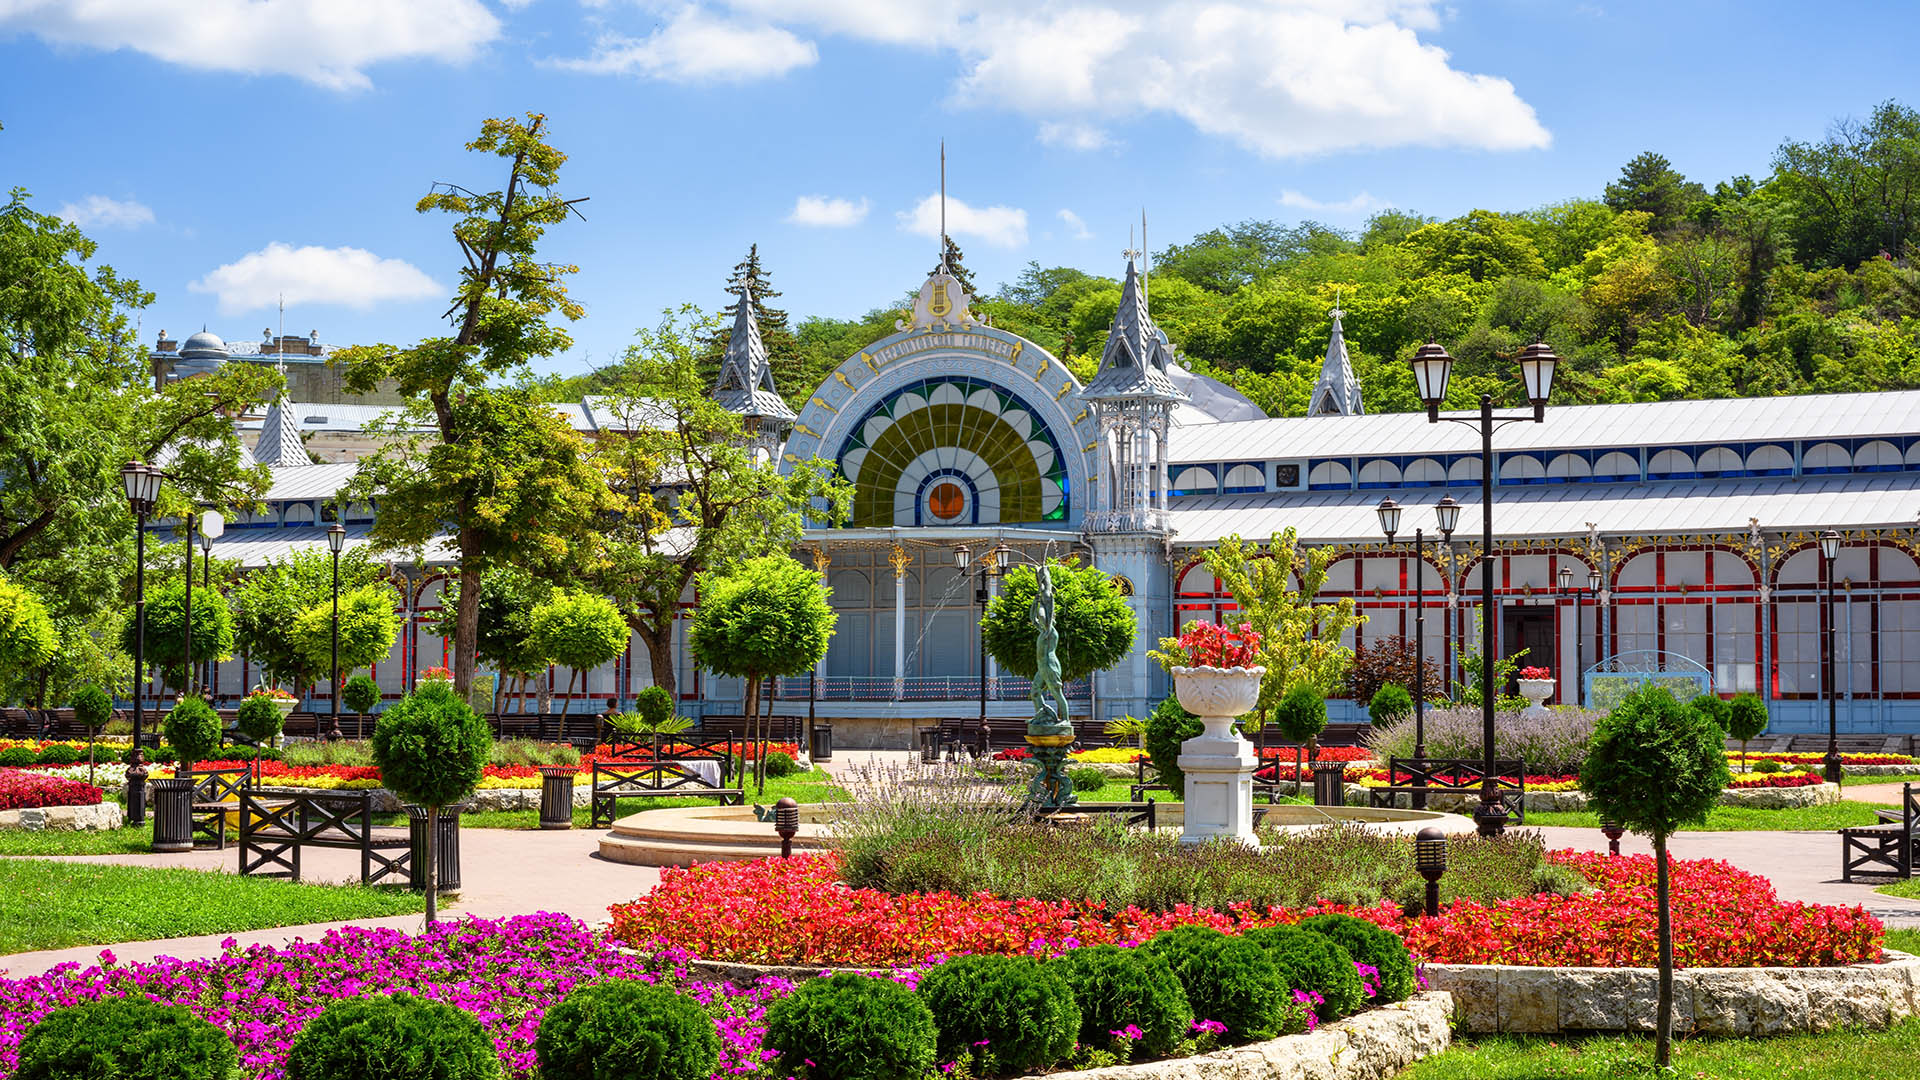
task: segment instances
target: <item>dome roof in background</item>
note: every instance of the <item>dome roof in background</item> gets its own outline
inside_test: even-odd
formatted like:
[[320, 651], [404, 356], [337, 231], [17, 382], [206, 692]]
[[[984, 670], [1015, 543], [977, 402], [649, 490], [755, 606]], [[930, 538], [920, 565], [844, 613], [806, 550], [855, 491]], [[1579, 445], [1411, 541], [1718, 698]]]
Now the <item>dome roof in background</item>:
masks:
[[181, 347], [178, 355], [184, 359], [217, 360], [223, 361], [229, 357], [229, 351], [227, 345], [219, 336], [208, 331], [204, 330], [188, 337]]

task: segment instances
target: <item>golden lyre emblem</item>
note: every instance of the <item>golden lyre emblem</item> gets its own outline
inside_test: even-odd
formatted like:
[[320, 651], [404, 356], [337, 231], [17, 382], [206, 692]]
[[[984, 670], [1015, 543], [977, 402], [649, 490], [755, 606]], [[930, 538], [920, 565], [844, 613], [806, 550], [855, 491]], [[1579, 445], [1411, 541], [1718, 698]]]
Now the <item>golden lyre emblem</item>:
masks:
[[952, 311], [952, 306], [948, 294], [948, 287], [945, 282], [937, 281], [932, 284], [932, 291], [928, 309], [929, 313], [936, 318], [943, 318]]

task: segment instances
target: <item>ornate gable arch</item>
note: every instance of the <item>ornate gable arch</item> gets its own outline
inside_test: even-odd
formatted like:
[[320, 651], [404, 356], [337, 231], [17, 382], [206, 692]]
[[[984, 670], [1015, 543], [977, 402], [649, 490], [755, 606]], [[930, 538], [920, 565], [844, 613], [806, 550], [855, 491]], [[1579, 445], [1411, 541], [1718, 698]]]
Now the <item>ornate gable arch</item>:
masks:
[[856, 487], [853, 527], [1043, 523], [1054, 528], [1078, 528], [1096, 470], [1097, 430], [1092, 412], [1077, 398], [1082, 385], [1059, 361], [1033, 342], [995, 328], [934, 322], [884, 338], [842, 362], [810, 396], [785, 446], [783, 470], [815, 455], [836, 462]]

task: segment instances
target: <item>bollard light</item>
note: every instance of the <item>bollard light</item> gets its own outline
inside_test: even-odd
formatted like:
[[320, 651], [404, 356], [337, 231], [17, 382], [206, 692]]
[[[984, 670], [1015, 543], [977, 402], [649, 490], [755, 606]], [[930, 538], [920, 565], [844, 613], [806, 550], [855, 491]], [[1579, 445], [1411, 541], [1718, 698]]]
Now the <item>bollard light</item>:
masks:
[[792, 841], [798, 830], [800, 817], [798, 802], [789, 795], [777, 801], [774, 808], [774, 818], [775, 830], [781, 841], [781, 858], [790, 858], [792, 853]]
[[1616, 857], [1620, 856], [1620, 841], [1625, 831], [1619, 823], [1609, 820], [1603, 820], [1601, 830], [1608, 840], [1610, 856]]
[[1426, 881], [1425, 914], [1430, 917], [1437, 916], [1439, 911], [1439, 881], [1447, 869], [1448, 853], [1448, 838], [1440, 828], [1430, 826], [1419, 831], [1415, 843], [1415, 859], [1416, 869]]

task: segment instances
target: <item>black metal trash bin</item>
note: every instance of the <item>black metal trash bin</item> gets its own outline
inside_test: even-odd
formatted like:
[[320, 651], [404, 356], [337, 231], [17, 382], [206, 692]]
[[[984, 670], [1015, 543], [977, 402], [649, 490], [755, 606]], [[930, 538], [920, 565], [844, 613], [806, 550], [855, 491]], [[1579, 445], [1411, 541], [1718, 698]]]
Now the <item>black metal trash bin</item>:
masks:
[[153, 831], [152, 849], [157, 852], [174, 853], [193, 851], [192, 797], [196, 782], [190, 778], [177, 778], [151, 780]]
[[928, 763], [935, 763], [939, 761], [940, 748], [939, 743], [940, 733], [938, 728], [921, 730], [919, 736], [920, 741], [921, 761]]
[[811, 760], [816, 761], [831, 760], [833, 755], [832, 748], [832, 725], [815, 722], [812, 731], [810, 749]]
[[1322, 762], [1313, 763], [1314, 785], [1314, 804], [1318, 806], [1345, 806], [1344, 781], [1345, 762]]
[[[459, 821], [461, 806], [441, 807], [438, 824], [436, 890], [456, 890], [460, 888]], [[418, 890], [425, 889], [424, 870], [426, 863], [427, 807], [409, 804], [404, 807], [408, 812], [412, 855], [409, 887]]]
[[542, 766], [540, 770], [543, 778], [540, 811], [540, 828], [544, 830], [563, 830], [573, 828], [574, 788], [577, 771], [574, 766]]

